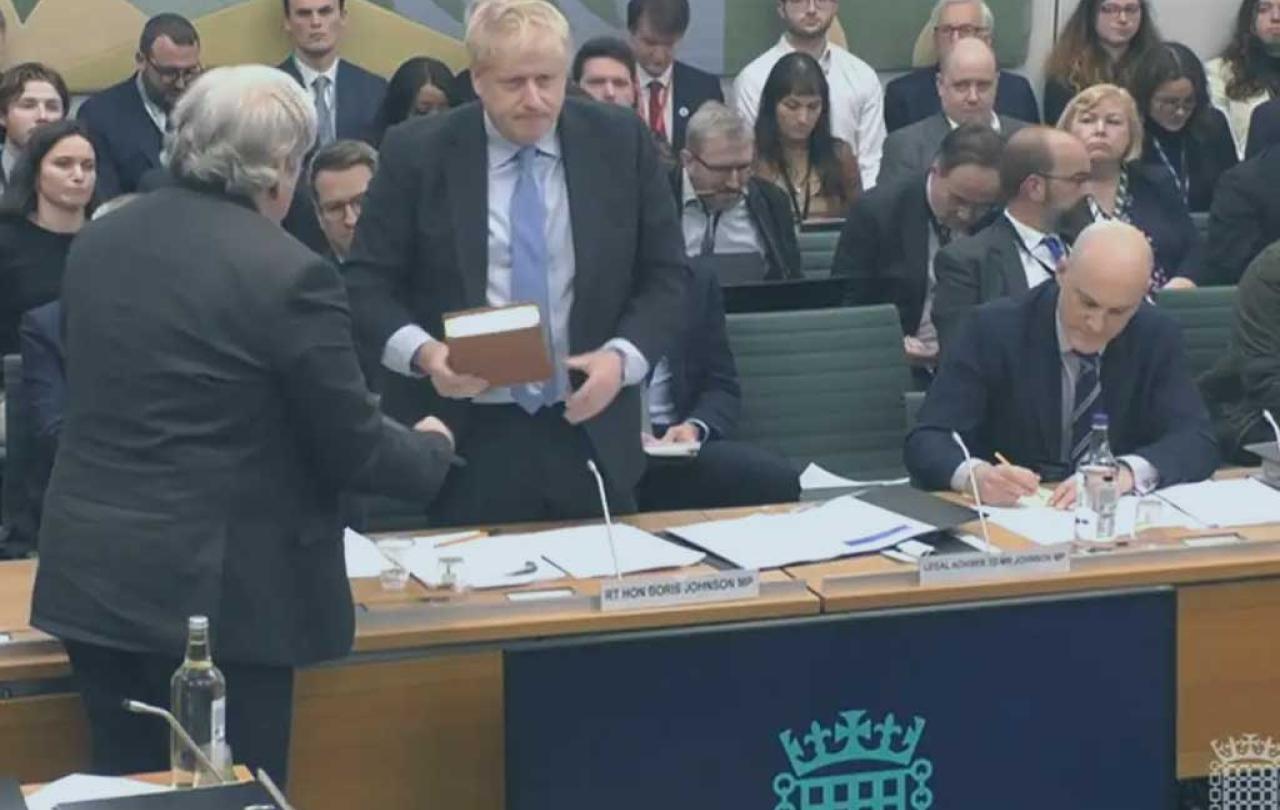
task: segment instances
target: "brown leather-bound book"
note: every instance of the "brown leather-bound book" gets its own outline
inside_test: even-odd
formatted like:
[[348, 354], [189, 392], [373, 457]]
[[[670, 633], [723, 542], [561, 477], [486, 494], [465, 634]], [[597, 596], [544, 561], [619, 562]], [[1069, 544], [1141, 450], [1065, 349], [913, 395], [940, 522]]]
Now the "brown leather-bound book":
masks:
[[445, 314], [443, 318], [445, 337], [449, 350], [449, 366], [456, 372], [476, 376], [496, 387], [546, 381], [551, 377], [553, 370], [544, 338], [539, 308], [534, 304], [515, 304], [509, 306], [468, 310]]

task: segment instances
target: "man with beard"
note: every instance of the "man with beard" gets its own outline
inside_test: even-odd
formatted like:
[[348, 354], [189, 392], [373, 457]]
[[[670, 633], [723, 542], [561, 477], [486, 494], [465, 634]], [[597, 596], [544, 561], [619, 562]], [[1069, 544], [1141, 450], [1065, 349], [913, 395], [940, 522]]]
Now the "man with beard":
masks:
[[160, 167], [160, 154], [169, 114], [186, 88], [202, 71], [198, 33], [190, 21], [178, 14], [164, 13], [150, 18], [144, 26], [135, 58], [137, 71], [132, 77], [89, 98], [81, 107], [78, 117], [91, 132], [98, 160], [97, 197], [101, 200], [136, 191], [143, 174]]
[[933, 316], [943, 350], [973, 306], [995, 299], [1017, 295], [1050, 280], [1067, 254], [1066, 243], [1059, 233], [1063, 216], [1077, 205], [1086, 192], [1092, 164], [1083, 143], [1070, 133], [1043, 127], [1027, 127], [1012, 135], [1001, 159], [1001, 183], [1007, 203], [1004, 213], [976, 235], [954, 241], [936, 255], [934, 266], [936, 281]]

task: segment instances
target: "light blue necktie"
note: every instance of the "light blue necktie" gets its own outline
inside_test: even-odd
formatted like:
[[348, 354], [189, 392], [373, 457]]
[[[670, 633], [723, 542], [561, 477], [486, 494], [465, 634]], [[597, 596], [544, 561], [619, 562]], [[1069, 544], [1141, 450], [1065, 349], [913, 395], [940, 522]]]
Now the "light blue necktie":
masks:
[[[547, 215], [544, 198], [536, 176], [536, 163], [539, 152], [535, 146], [524, 146], [517, 155], [518, 175], [510, 206], [511, 302], [530, 302], [539, 306], [544, 335], [550, 356], [555, 360], [550, 339], [549, 258], [545, 229]], [[552, 378], [541, 384], [511, 386], [512, 397], [530, 415], [557, 401], [556, 378], [554, 372]]]

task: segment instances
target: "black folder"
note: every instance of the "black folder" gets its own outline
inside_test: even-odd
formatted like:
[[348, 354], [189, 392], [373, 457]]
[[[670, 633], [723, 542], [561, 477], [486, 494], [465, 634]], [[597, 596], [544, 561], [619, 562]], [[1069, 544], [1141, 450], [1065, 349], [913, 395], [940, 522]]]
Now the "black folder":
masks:
[[243, 810], [247, 807], [257, 805], [267, 808], [279, 808], [264, 787], [255, 781], [231, 785], [185, 790], [139, 796], [85, 801], [58, 805], [56, 810]]

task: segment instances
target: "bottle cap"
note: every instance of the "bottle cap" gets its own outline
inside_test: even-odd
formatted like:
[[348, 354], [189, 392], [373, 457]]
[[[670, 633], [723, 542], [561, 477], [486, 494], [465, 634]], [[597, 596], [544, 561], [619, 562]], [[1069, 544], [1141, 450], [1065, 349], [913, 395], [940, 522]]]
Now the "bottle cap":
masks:
[[188, 624], [189, 630], [202, 631], [207, 631], [209, 627], [209, 621], [208, 617], [199, 615], [189, 617]]
[[1093, 415], [1092, 420], [1092, 425], [1095, 429], [1099, 427], [1106, 428], [1109, 424], [1109, 420], [1107, 414], [1102, 412], [1098, 412]]

